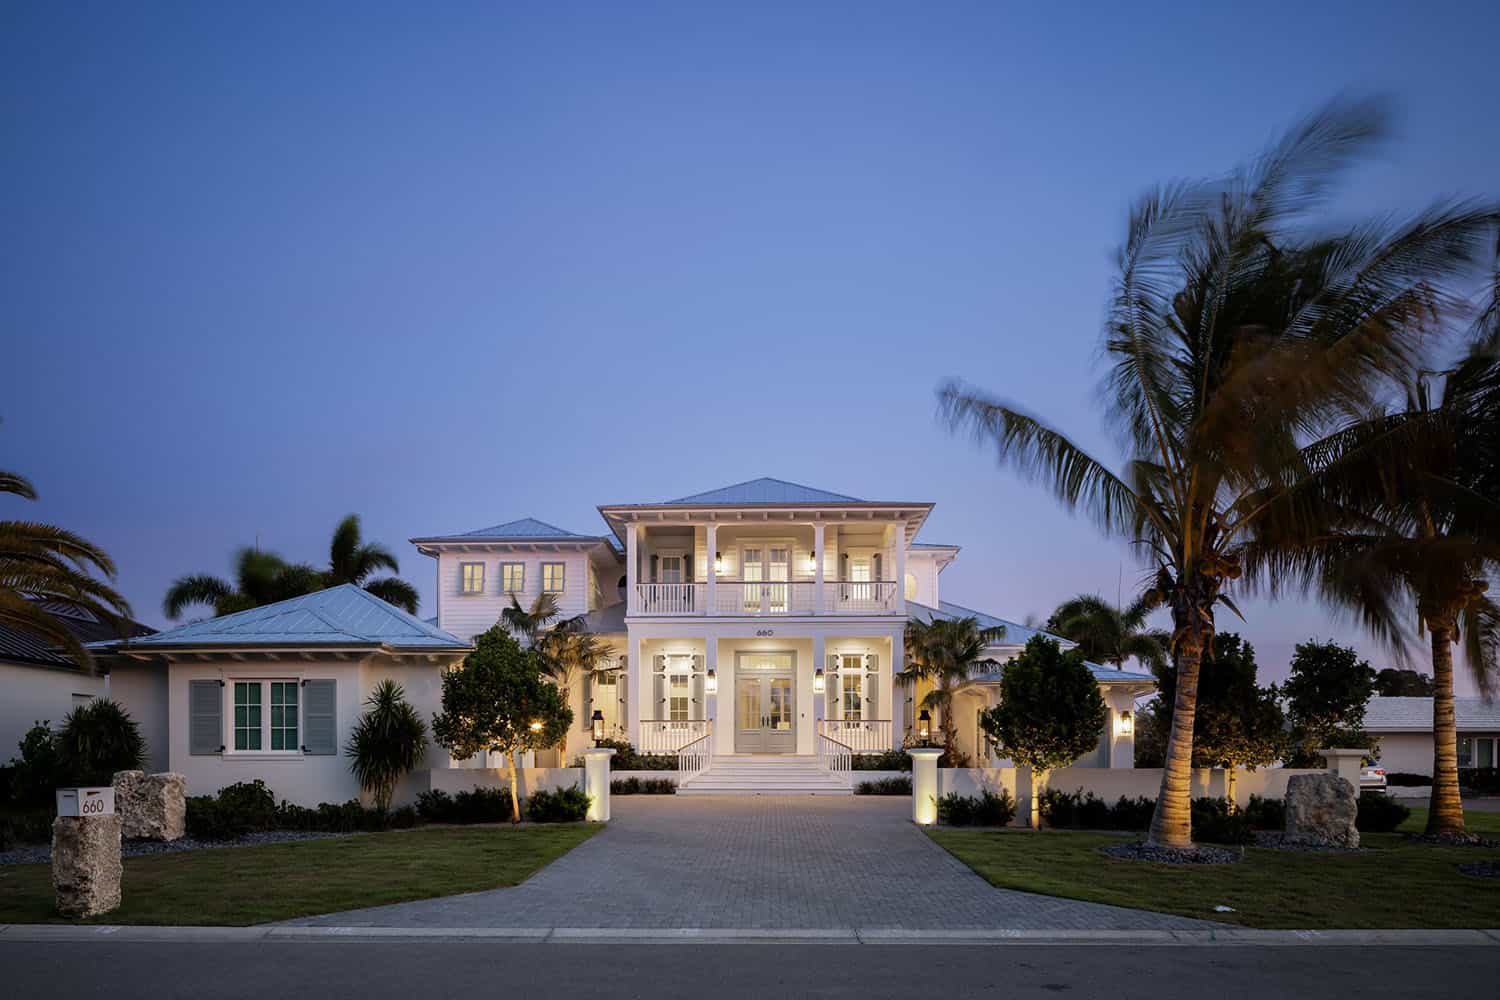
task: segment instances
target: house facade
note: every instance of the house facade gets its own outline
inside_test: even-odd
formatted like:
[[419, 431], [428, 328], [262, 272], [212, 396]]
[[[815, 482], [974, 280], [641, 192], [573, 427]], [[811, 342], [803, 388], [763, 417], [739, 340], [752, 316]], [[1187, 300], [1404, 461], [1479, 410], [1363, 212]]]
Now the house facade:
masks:
[[[1363, 726], [1366, 731], [1380, 739], [1380, 764], [1389, 773], [1401, 772], [1431, 776], [1434, 766], [1433, 699], [1429, 697], [1387, 697], [1375, 696], [1367, 703]], [[1478, 697], [1454, 698], [1458, 764], [1459, 768], [1488, 768], [1500, 766], [1500, 703], [1489, 703]]]

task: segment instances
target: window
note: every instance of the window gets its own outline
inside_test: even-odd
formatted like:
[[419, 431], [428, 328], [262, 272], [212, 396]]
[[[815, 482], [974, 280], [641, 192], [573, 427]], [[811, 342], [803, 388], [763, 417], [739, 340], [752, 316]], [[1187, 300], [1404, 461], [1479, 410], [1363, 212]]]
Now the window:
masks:
[[548, 593], [562, 593], [565, 588], [565, 564], [560, 562], [545, 562], [541, 564], [543, 592]]
[[1474, 742], [1473, 737], [1457, 737], [1457, 767], [1466, 768], [1473, 766]]
[[668, 720], [675, 722], [684, 722], [690, 719], [690, 675], [683, 672], [675, 672], [669, 675]]
[[660, 583], [674, 584], [683, 582], [683, 556], [661, 556], [659, 567]]
[[298, 684], [294, 682], [272, 682], [270, 704], [271, 750], [299, 750], [298, 733]]
[[[593, 680], [592, 708], [602, 712], [606, 733], [614, 733], [619, 727], [619, 699], [618, 676], [615, 672], [595, 674]], [[586, 720], [585, 729], [591, 727], [591, 720]]]
[[841, 677], [841, 686], [842, 716], [847, 721], [857, 721], [862, 719], [862, 691], [863, 673], [856, 674], [846, 674]]
[[461, 581], [462, 593], [466, 595], [473, 595], [482, 594], [484, 590], [484, 573], [485, 567], [483, 563], [475, 562], [461, 563]]
[[906, 573], [904, 581], [904, 596], [906, 600], [915, 601], [917, 597], [917, 590], [918, 586], [917, 579], [914, 574]]
[[518, 562], [501, 563], [502, 581], [501, 585], [502, 593], [509, 594], [516, 594], [523, 593], [525, 588], [525, 564]]
[[235, 682], [234, 687], [234, 747], [236, 751], [253, 751], [262, 749], [261, 729], [262, 717], [261, 682]]

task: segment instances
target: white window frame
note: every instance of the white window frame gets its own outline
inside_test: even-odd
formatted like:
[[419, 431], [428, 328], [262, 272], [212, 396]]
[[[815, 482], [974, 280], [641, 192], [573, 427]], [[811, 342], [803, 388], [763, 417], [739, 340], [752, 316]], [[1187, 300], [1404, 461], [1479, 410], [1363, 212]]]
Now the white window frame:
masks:
[[[866, 675], [867, 655], [860, 653], [839, 653], [839, 692], [838, 717], [840, 721], [851, 722], [864, 722], [867, 701], [864, 689], [864, 680]], [[846, 696], [849, 689], [846, 678], [857, 677], [859, 681], [859, 715], [852, 718], [846, 714]], [[849, 665], [850, 661], [855, 661], [854, 667]]]
[[[608, 671], [595, 674], [593, 681], [591, 698], [593, 708], [600, 710], [603, 716], [604, 726], [606, 734], [612, 734], [623, 728], [619, 722], [619, 682], [621, 671]], [[586, 727], [591, 724], [586, 722]]]
[[[515, 594], [519, 595], [525, 593], [525, 576], [526, 564], [522, 561], [505, 561], [500, 563], [500, 581], [501, 593], [505, 595]], [[510, 570], [516, 570], [519, 574], [519, 585], [514, 587], [509, 586], [507, 579]]]
[[[694, 656], [690, 654], [665, 654], [663, 677], [663, 703], [659, 708], [661, 719], [668, 722], [682, 723], [694, 720], [693, 692], [694, 666]], [[681, 678], [686, 690], [685, 698], [686, 704], [684, 717], [680, 719], [672, 719], [673, 682], [676, 678]]]
[[[547, 561], [540, 564], [542, 593], [561, 594], [566, 592], [566, 561]], [[548, 580], [548, 569], [556, 566], [559, 577], [558, 587], [549, 587]]]
[[[484, 594], [485, 584], [485, 563], [481, 561], [465, 561], [460, 563], [460, 595], [465, 596], [478, 596]], [[476, 568], [478, 572], [477, 586], [471, 588], [469, 571]]]
[[[285, 676], [237, 676], [224, 679], [224, 694], [227, 710], [224, 714], [224, 729], [223, 742], [225, 755], [260, 757], [302, 757], [305, 743], [305, 701], [301, 677]], [[260, 724], [261, 748], [240, 750], [235, 747], [236, 722], [235, 707], [236, 685], [253, 684], [260, 686]], [[291, 684], [297, 692], [297, 710], [296, 745], [292, 749], [272, 750], [272, 693], [274, 684]]]

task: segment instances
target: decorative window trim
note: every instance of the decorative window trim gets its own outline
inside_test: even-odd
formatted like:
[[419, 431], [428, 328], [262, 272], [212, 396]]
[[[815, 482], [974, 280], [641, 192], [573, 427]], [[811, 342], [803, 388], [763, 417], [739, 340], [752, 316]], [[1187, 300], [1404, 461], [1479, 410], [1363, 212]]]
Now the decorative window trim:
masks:
[[[465, 561], [459, 563], [460, 575], [460, 595], [465, 596], [478, 596], [484, 594], [485, 584], [485, 563], [481, 561]], [[477, 581], [471, 581], [470, 569], [477, 569]]]
[[[540, 570], [542, 593], [560, 594], [566, 592], [566, 562], [558, 561], [548, 561], [540, 563]], [[548, 579], [548, 570], [555, 567], [558, 575], [557, 587], [550, 586]]]
[[[304, 702], [301, 691], [302, 681], [301, 676], [279, 675], [275, 676], [228, 676], [223, 678], [226, 708], [223, 719], [224, 731], [223, 756], [228, 757], [283, 758], [287, 759], [303, 757], [302, 742], [305, 735]], [[259, 685], [259, 721], [260, 747], [256, 749], [236, 749], [236, 730], [243, 727], [237, 726], [236, 695], [238, 685]], [[274, 687], [278, 684], [291, 685], [296, 692], [295, 746], [289, 749], [271, 749], [273, 742], [272, 708]]]
[[[525, 593], [525, 577], [526, 563], [522, 561], [506, 561], [500, 563], [500, 591], [502, 595], [521, 594]], [[518, 585], [513, 587], [508, 585], [507, 580], [511, 570], [518, 570], [519, 576]]]

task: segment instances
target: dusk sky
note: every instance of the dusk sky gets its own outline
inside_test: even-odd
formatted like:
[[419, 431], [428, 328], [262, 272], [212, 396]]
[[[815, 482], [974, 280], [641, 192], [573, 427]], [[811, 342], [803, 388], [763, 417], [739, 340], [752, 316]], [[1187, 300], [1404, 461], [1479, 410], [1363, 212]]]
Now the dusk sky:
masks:
[[[1281, 128], [1340, 92], [1390, 94], [1400, 111], [1400, 133], [1383, 158], [1360, 170], [1337, 209], [1347, 214], [1414, 210], [1445, 194], [1500, 195], [1496, 4], [1363, 4], [1111, 5], [1089, 13], [1049, 14], [991, 4], [439, 4], [6, 4], [0, 11], [0, 110], [4, 119], [0, 293], [0, 464], [33, 478], [42, 501], [0, 500], [0, 517], [53, 521], [101, 543], [120, 564], [120, 585], [143, 621], [162, 626], [162, 592], [181, 573], [229, 573], [232, 549], [250, 542], [321, 565], [336, 520], [359, 511], [369, 536], [391, 545], [432, 615], [433, 566], [405, 540], [532, 516], [581, 532], [603, 531], [597, 504], [666, 499], [764, 475], [867, 498], [937, 502], [922, 538], [965, 547], [942, 581], [944, 597], [1020, 622], [1081, 591], [1130, 597], [1142, 571], [1133, 554], [935, 423], [934, 387], [956, 374], [1046, 416], [1099, 454], [1116, 459], [1097, 407], [1099, 325], [1129, 204], [1147, 185], [1174, 177], [1218, 174], [1256, 151]], [[1382, 666], [1380, 650], [1309, 602], [1247, 603], [1241, 632], [1257, 645], [1263, 678], [1280, 679], [1294, 643], [1314, 635], [1358, 643]]]

